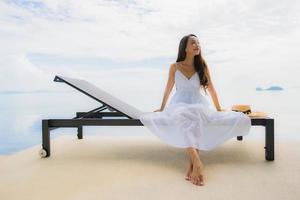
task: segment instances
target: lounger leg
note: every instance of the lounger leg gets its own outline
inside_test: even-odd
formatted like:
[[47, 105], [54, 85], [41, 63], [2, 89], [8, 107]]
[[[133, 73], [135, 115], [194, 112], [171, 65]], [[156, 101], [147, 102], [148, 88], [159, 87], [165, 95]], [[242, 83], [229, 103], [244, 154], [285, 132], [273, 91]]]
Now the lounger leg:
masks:
[[77, 135], [78, 139], [82, 139], [83, 137], [83, 132], [82, 134], [83, 130], [82, 132], [83, 128], [82, 126], [78, 126], [77, 133]]
[[237, 140], [241, 140], [239, 141], [243, 140], [243, 136], [237, 136]]
[[273, 161], [274, 159], [274, 119], [268, 119], [266, 120], [265, 133], [265, 159], [269, 161]]
[[50, 155], [50, 132], [48, 122], [48, 120], [42, 120], [42, 146], [43, 150], [47, 151], [46, 152], [46, 155], [42, 156], [45, 157], [49, 157]]

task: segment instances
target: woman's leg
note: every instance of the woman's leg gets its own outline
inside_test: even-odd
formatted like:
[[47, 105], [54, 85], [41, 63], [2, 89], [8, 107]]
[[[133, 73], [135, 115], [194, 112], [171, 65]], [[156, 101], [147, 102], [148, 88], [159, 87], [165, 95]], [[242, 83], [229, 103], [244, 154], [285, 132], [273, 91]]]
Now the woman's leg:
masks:
[[187, 178], [187, 180], [190, 180], [193, 184], [200, 185], [204, 185], [203, 175], [202, 173], [204, 166], [201, 160], [200, 161], [199, 150], [191, 147], [187, 148], [186, 147], [190, 160], [190, 164], [189, 169], [193, 168], [192, 169], [190, 173], [188, 169], [187, 177], [189, 175], [190, 178]]
[[[193, 163], [189, 155], [189, 165], [187, 169], [186, 174], [185, 180], [189, 180], [190, 182], [191, 179], [191, 175], [193, 167]], [[199, 151], [200, 150], [196, 149], [198, 154], [199, 156]]]
[[189, 156], [189, 164], [187, 169], [186, 174], [185, 180], [189, 180], [190, 182], [192, 170], [193, 168], [193, 164], [191, 159]]

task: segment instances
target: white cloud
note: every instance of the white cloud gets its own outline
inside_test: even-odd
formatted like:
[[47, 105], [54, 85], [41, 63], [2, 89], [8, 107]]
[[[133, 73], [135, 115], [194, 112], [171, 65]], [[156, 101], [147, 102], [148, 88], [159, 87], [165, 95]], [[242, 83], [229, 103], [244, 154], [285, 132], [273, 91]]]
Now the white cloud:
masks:
[[36, 67], [31, 64], [28, 60], [25, 55], [19, 54], [14, 55], [7, 55], [3, 58], [0, 59], [0, 78], [1, 82], [0, 87], [0, 91], [33, 91], [45, 89], [48, 89], [49, 83], [52, 77], [51, 77]]
[[[157, 0], [147, 1], [103, 1], [93, 0], [87, 1], [55, 0], [35, 1], [0, 1], [0, 55], [1, 71], [6, 74], [0, 76], [2, 84], [1, 91], [9, 88], [22, 89], [16, 82], [21, 73], [27, 74], [26, 77], [48, 77], [56, 72], [49, 67], [46, 71], [40, 71], [39, 66], [35, 66], [25, 57], [30, 54], [42, 54], [84, 58], [91, 57], [127, 61], [131, 61], [164, 57], [176, 57], [179, 41], [184, 34], [193, 33], [199, 36], [203, 52], [214, 74], [216, 82], [220, 85], [233, 84], [232, 78], [238, 78], [243, 74], [251, 78], [254, 84], [270, 84], [276, 82], [288, 85], [298, 85], [296, 72], [300, 71], [295, 67], [300, 62], [297, 54], [300, 38], [300, 18], [298, 14], [300, 10], [300, 4], [297, 0], [281, 1], [258, 0], [254, 1], [246, 0], [241, 1], [225, 0], [203, 1], [194, 0], [186, 1]], [[28, 80], [28, 88], [37, 87], [34, 81]], [[89, 73], [89, 67], [86, 71], [74, 72], [74, 74]], [[6, 78], [8, 73], [16, 78], [10, 79]], [[59, 71], [69, 73], [72, 69]], [[166, 66], [162, 66], [162, 70], [167, 70]]]

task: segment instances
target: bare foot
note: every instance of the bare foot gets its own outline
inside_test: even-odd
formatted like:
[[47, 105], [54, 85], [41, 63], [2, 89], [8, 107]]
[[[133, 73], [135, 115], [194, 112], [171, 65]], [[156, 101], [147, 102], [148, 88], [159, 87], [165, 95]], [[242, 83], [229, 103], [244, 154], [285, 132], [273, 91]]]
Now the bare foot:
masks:
[[186, 174], [185, 180], [190, 180], [191, 179], [191, 175], [193, 168], [193, 163], [190, 161]]
[[193, 165], [190, 181], [194, 184], [196, 185], [203, 186], [204, 184], [203, 170], [204, 166], [201, 160], [197, 160]]

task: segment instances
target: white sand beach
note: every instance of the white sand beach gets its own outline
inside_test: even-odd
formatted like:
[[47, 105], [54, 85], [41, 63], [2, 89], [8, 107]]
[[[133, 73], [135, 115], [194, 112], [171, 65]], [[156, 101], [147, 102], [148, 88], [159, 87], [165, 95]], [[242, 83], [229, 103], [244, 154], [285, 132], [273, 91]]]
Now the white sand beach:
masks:
[[205, 166], [204, 172], [205, 176], [205, 186], [197, 186], [184, 179], [188, 161], [185, 150], [168, 146], [155, 137], [151, 139], [115, 138], [106, 138], [98, 136], [87, 136], [82, 140], [77, 140], [75, 136], [61, 136], [51, 140], [52, 153], [51, 157], [42, 159], [38, 155], [39, 145], [8, 156], [0, 156], [0, 199], [7, 200], [20, 199], [24, 200], [45, 199], [73, 199], [107, 199], [111, 200], [116, 199], [210, 199], [219, 200], [232, 199], [259, 199], [268, 200], [283, 199], [296, 200], [300, 199], [299, 187], [300, 183], [300, 141], [284, 140], [275, 142], [275, 161], [269, 162], [264, 160], [264, 141], [255, 140], [246, 138], [242, 141], [230, 140], [214, 150], [207, 152], [201, 150], [200, 155]]

